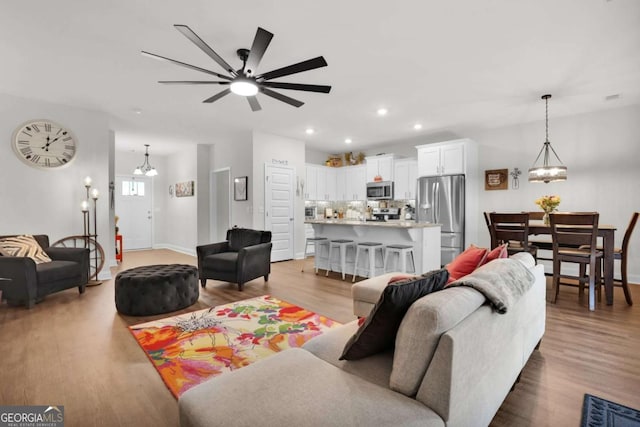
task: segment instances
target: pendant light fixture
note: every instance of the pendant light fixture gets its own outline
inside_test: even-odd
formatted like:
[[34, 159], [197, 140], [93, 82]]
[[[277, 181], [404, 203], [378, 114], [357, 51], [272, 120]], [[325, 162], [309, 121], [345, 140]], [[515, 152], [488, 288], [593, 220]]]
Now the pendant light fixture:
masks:
[[142, 165], [137, 167], [134, 171], [134, 175], [144, 175], [152, 177], [157, 175], [158, 173], [155, 168], [150, 165], [149, 160], [149, 154], [148, 152], [149, 144], [145, 144], [146, 149], [144, 161]]
[[[567, 178], [567, 167], [563, 165], [557, 154], [551, 145], [548, 135], [549, 134], [548, 117], [548, 100], [552, 96], [549, 94], [541, 96], [545, 101], [545, 112], [546, 138], [542, 148], [539, 153], [533, 165], [529, 170], [528, 178], [529, 182], [541, 182], [548, 183], [554, 181], [565, 181]], [[555, 158], [555, 165], [550, 164], [550, 160], [551, 152]], [[540, 159], [542, 155], [542, 165], [536, 165]]]

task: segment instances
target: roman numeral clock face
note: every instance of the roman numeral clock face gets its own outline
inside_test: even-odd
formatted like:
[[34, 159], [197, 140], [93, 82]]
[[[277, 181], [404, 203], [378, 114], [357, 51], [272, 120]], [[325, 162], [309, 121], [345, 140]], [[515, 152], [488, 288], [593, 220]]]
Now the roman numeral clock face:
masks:
[[65, 167], [73, 161], [76, 155], [77, 141], [71, 131], [56, 123], [48, 120], [33, 120], [23, 124], [16, 129], [13, 136], [12, 147], [15, 153], [24, 163], [37, 168], [48, 170]]

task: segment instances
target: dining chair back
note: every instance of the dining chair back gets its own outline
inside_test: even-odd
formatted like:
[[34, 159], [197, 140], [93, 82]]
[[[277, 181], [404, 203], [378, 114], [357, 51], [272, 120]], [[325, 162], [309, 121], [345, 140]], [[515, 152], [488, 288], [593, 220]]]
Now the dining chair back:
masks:
[[[571, 285], [560, 280], [566, 278], [578, 281], [581, 299], [584, 293], [584, 285], [588, 282], [589, 290], [589, 310], [595, 310], [595, 296], [596, 284], [600, 282], [600, 268], [603, 252], [597, 248], [596, 244], [599, 216], [598, 212], [581, 212], [577, 213], [550, 213], [550, 222], [553, 250], [553, 279], [552, 302], [556, 302], [560, 284]], [[579, 264], [579, 275], [575, 276], [561, 273], [561, 264], [564, 262]], [[589, 274], [587, 274], [587, 266], [589, 266]]]
[[495, 240], [495, 239], [491, 225], [490, 214], [490, 213], [486, 211], [483, 213], [484, 217], [490, 237], [490, 244], [491, 248], [495, 248], [497, 246]]
[[492, 237], [492, 249], [503, 243], [508, 243], [507, 249], [510, 256], [519, 252], [530, 252], [535, 259], [537, 256], [537, 247], [529, 244], [529, 214], [525, 212], [523, 213], [501, 213], [491, 212], [489, 215], [489, 220]]
[[614, 259], [618, 259], [621, 260], [621, 276], [620, 285], [623, 289], [626, 301], [628, 305], [632, 305], [633, 303], [631, 295], [628, 286], [627, 265], [628, 267], [628, 254], [629, 242], [634, 229], [640, 215], [640, 212], [633, 212], [630, 222], [625, 232], [621, 248], [616, 248], [614, 252]]

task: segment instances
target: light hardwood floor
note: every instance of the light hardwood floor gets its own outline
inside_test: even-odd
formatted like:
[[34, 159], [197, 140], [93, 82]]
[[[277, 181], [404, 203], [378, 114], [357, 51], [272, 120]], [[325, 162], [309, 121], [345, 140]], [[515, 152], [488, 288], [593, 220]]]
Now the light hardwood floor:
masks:
[[[129, 332], [126, 326], [169, 316], [137, 317], [120, 316], [115, 310], [113, 279], [78, 295], [76, 288], [51, 295], [31, 310], [0, 305], [0, 405], [18, 404], [65, 405], [66, 426], [178, 426], [177, 403]], [[599, 305], [595, 312], [588, 312], [586, 302], [579, 303], [575, 288], [562, 287], [557, 304], [547, 304], [547, 328], [540, 350], [534, 353], [522, 373], [521, 381], [508, 396], [493, 421], [492, 426], [567, 426], [579, 424], [583, 394], [588, 393], [640, 409], [640, 286], [631, 286], [636, 306], [628, 307], [618, 287], [613, 306]], [[187, 312], [265, 294], [269, 294], [343, 322], [353, 320], [350, 293], [350, 281], [342, 282], [337, 274], [316, 276], [312, 269], [312, 261], [308, 259], [306, 272], [300, 273], [301, 261], [273, 263], [269, 283], [257, 279], [247, 284], [241, 293], [234, 284], [210, 281], [196, 304], [183, 311]], [[125, 252], [124, 263], [112, 271], [114, 278], [118, 271], [140, 265], [167, 263], [196, 264], [195, 258], [166, 250]]]

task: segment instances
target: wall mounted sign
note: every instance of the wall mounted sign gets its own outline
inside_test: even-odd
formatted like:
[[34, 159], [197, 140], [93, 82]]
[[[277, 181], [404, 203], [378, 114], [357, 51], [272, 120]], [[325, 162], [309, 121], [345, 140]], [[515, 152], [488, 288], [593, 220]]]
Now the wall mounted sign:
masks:
[[500, 169], [496, 170], [485, 170], [485, 190], [504, 190], [508, 189], [508, 169]]
[[238, 177], [234, 178], [234, 201], [244, 201], [248, 200], [248, 193], [247, 182], [248, 178], [246, 175], [242, 177]]
[[177, 183], [175, 185], [175, 196], [178, 197], [189, 197], [194, 196], [194, 181], [185, 181], [187, 182], [183, 182]]

